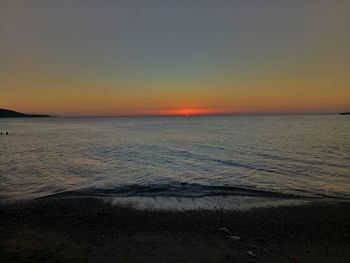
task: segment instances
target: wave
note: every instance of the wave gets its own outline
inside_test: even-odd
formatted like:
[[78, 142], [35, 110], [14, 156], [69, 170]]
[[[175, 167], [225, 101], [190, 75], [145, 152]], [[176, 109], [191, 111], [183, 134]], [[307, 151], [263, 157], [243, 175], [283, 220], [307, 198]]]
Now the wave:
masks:
[[195, 198], [213, 196], [236, 196], [259, 197], [284, 198], [302, 199], [311, 197], [313, 196], [308, 196], [275, 192], [271, 191], [233, 186], [214, 186], [186, 183], [178, 183], [174, 184], [158, 184], [142, 185], [134, 184], [108, 188], [96, 188], [94, 187], [57, 193], [45, 197], [76, 196], [86, 196], [109, 197], [172, 197]]

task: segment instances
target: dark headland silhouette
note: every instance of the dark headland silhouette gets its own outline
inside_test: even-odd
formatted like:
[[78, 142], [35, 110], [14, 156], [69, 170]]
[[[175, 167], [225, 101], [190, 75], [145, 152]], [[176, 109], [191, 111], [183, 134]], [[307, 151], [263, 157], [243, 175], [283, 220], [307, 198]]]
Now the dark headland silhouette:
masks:
[[342, 112], [340, 113], [338, 114], [340, 115], [350, 115], [350, 112]]
[[0, 118], [25, 118], [42, 117], [50, 117], [49, 115], [45, 115], [29, 114], [20, 113], [15, 111], [4, 109], [0, 109]]

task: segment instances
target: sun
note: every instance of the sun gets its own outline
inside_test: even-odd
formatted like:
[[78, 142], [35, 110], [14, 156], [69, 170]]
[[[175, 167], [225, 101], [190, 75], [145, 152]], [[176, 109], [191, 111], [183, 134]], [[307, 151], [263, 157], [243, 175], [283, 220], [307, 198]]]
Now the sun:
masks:
[[194, 108], [179, 108], [175, 109], [168, 109], [159, 111], [159, 114], [164, 115], [172, 115], [185, 116], [187, 117], [195, 115], [214, 114], [219, 113], [220, 111], [213, 109]]

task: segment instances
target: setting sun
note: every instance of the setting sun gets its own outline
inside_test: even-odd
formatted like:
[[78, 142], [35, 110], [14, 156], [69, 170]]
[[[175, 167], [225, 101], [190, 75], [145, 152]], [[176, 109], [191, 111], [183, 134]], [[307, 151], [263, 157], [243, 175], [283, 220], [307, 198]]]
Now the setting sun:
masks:
[[170, 109], [158, 111], [155, 112], [155, 114], [166, 115], [183, 115], [187, 116], [194, 115], [207, 115], [223, 113], [224, 111], [219, 110], [215, 109], [211, 109], [193, 108], [182, 108], [178, 109]]

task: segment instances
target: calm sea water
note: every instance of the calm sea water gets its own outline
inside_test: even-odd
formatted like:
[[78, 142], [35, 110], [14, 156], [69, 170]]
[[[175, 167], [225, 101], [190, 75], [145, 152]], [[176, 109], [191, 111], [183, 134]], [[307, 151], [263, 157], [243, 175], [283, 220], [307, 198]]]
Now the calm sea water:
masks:
[[64, 118], [10, 119], [0, 119], [0, 130], [10, 132], [8, 136], [0, 136], [0, 198], [1, 202], [30, 199], [53, 195], [78, 195], [118, 197], [165, 197], [247, 196], [288, 198], [292, 196], [320, 198], [350, 198], [350, 118], [346, 116], [328, 115], [286, 115], [284, 116], [202, 116], [178, 117]]

